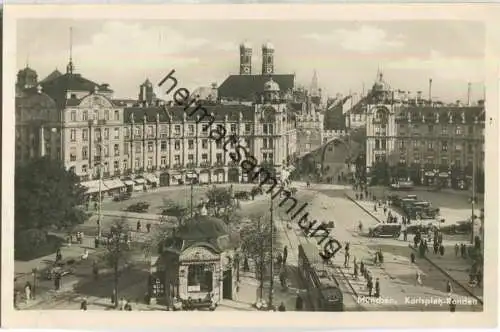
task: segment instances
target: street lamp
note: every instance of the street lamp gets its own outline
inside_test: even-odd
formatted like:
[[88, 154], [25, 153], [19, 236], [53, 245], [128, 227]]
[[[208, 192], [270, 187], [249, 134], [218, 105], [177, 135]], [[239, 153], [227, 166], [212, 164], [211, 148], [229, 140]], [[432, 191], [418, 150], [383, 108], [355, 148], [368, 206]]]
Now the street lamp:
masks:
[[38, 271], [36, 267], [32, 269], [33, 283], [32, 298], [35, 299], [36, 289], [37, 275]]

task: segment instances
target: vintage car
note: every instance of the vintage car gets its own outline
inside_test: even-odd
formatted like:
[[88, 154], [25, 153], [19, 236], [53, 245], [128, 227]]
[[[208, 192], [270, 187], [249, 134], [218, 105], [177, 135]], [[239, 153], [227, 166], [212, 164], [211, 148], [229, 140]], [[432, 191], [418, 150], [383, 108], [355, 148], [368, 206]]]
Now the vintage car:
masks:
[[127, 207], [125, 211], [130, 212], [143, 213], [147, 211], [150, 205], [149, 203], [145, 202], [138, 202]]

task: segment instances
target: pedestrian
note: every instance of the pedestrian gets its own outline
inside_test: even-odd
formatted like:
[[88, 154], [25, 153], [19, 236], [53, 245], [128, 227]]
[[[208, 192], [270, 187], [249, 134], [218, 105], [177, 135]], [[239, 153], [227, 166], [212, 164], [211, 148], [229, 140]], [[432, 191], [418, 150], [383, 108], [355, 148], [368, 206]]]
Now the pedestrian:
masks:
[[368, 200], [368, 191], [365, 187], [365, 196]]
[[99, 274], [99, 269], [97, 264], [95, 260], [93, 262], [93, 266], [92, 268], [95, 281], [96, 280], [98, 280]]
[[276, 260], [277, 266], [280, 267], [281, 267], [283, 260], [281, 253], [278, 253]]
[[360, 266], [360, 272], [364, 277], [365, 275], [365, 267], [363, 261], [361, 261]]
[[279, 306], [278, 311], [284, 312], [285, 310], [286, 312], [286, 306], [285, 308], [284, 302], [281, 302]]
[[58, 273], [56, 273], [54, 280], [54, 284], [56, 292], [57, 291], [59, 291], [61, 286], [61, 275]]
[[84, 297], [81, 302], [80, 309], [80, 310], [87, 311], [88, 304], [87, 300], [88, 299]]
[[141, 230], [141, 222], [139, 221], [137, 221], [136, 230], [138, 232], [142, 231]]
[[374, 212], [377, 212], [377, 204], [375, 204], [374, 207]]
[[377, 265], [378, 263], [378, 252], [375, 252], [374, 259], [374, 265]]
[[445, 250], [444, 246], [442, 245], [444, 244], [440, 244], [439, 247], [439, 252], [441, 256], [444, 256]]
[[403, 239], [406, 243], [407, 239], [408, 232], [406, 228], [403, 230]]
[[250, 270], [248, 258], [245, 254], [243, 264], [243, 271], [248, 272]]
[[455, 246], [455, 256], [458, 257], [458, 254], [460, 249], [458, 243], [456, 243]]
[[126, 303], [126, 302], [125, 298], [122, 297], [119, 302], [119, 310], [122, 310], [123, 311], [125, 307]]
[[354, 268], [353, 275], [354, 279], [358, 280], [358, 264], [355, 260], [354, 263]]
[[455, 299], [452, 298], [449, 305], [450, 312], [455, 312], [456, 310], [456, 303]]
[[437, 255], [439, 250], [439, 243], [438, 245], [437, 240], [434, 241], [433, 250], [434, 254]]
[[416, 285], [421, 286], [423, 286], [423, 284], [420, 271], [417, 271], [416, 274]]
[[372, 297], [370, 296], [372, 296], [373, 284], [372, 278], [371, 277], [367, 280], [367, 284], [368, 296]]
[[375, 294], [374, 294], [376, 298], [380, 297], [380, 285], [379, 278], [376, 278], [375, 287]]
[[384, 204], [383, 211], [383, 212], [385, 216], [387, 212], [387, 208]]
[[299, 291], [297, 291], [297, 295], [295, 307], [296, 307], [296, 311], [302, 311], [303, 309], [303, 300], [299, 293]]
[[363, 229], [363, 225], [361, 221], [359, 221], [359, 225], [358, 226], [360, 234], [361, 233]]
[[355, 197], [355, 199], [358, 200], [359, 198], [359, 196], [356, 192]]
[[31, 282], [26, 282], [24, 289], [25, 291], [26, 303], [27, 303], [31, 300], [32, 296], [31, 293], [32, 287], [30, 283]]
[[283, 264], [286, 265], [286, 263], [288, 255], [288, 249], [286, 245], [283, 250]]
[[448, 280], [446, 284], [446, 293], [450, 294], [451, 296], [451, 294], [453, 291], [453, 290], [450, 280]]
[[151, 223], [147, 223], [146, 226], [147, 232], [150, 233], [151, 229]]
[[345, 253], [344, 267], [347, 268], [348, 268], [349, 264], [350, 256], [349, 250], [346, 250]]
[[384, 258], [383, 254], [382, 249], [379, 249], [378, 252], [378, 256], [380, 264], [382, 264], [384, 262]]
[[360, 200], [363, 200], [363, 194], [361, 192], [360, 196]]
[[60, 248], [58, 248], [56, 252], [56, 262], [58, 262], [62, 260], [62, 253]]
[[130, 302], [127, 298], [127, 300], [125, 300], [124, 310], [127, 311], [132, 311], [132, 307]]
[[415, 264], [415, 255], [412, 251], [410, 255], [410, 260], [412, 264]]
[[115, 307], [117, 305], [116, 300], [116, 291], [113, 289], [111, 296], [111, 303], [114, 304], [115, 304]]
[[414, 248], [417, 249], [419, 244], [418, 233], [414, 235], [414, 240], [413, 238], [414, 242]]

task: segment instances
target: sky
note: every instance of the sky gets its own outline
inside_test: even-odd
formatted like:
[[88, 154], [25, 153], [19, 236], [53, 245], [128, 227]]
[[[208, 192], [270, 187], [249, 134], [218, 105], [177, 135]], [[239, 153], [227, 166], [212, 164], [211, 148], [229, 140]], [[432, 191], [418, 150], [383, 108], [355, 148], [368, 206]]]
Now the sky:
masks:
[[97, 83], [108, 83], [115, 92], [115, 98], [137, 98], [140, 84], [149, 78], [155, 85], [174, 68], [179, 87], [191, 89], [201, 86], [208, 86], [214, 82], [220, 84], [229, 74], [237, 74], [239, 70], [239, 44], [246, 40], [253, 45], [253, 73], [259, 73], [261, 68], [261, 45], [269, 40], [275, 47], [275, 74], [296, 74], [296, 83], [309, 88], [314, 70], [317, 71], [319, 83], [325, 95], [361, 93], [371, 88], [379, 69], [384, 73], [384, 78], [391, 87], [407, 91], [422, 91], [424, 96], [428, 96], [428, 81], [432, 78], [432, 97], [448, 102], [467, 99], [467, 83], [472, 82], [472, 100], [483, 99], [485, 36], [485, 27], [481, 22], [467, 21], [295, 21], [261, 20], [206, 21], [198, 20], [136, 20], [110, 21], [100, 20], [26, 19], [17, 21], [17, 66], [20, 70], [28, 64], [42, 79], [56, 68], [64, 72], [68, 63], [70, 44], [70, 27], [72, 27], [72, 53], [76, 72]]

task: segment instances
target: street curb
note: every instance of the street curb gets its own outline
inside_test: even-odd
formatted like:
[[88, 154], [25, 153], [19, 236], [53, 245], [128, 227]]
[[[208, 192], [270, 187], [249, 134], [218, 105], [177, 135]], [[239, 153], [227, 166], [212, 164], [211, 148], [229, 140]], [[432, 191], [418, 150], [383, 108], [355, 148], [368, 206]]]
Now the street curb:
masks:
[[[481, 305], [483, 305], [483, 301], [466, 288], [462, 283], [458, 281], [454, 278], [445, 270], [438, 265], [426, 256], [423, 257], [432, 265], [445, 275], [450, 279], [454, 281], [457, 284], [468, 294], [472, 297], [476, 299]], [[344, 195], [350, 200], [354, 203], [378, 222], [382, 222], [376, 217], [369, 211], [350, 196], [349, 194], [345, 193]], [[409, 246], [412, 250], [416, 251], [416, 249], [410, 244]]]
[[[467, 288], [450, 275], [447, 271], [442, 268], [437, 264], [427, 257], [427, 255], [424, 255], [424, 259], [427, 261], [450, 279], [454, 281], [457, 284], [470, 296], [474, 298], [482, 305], [483, 305], [483, 300], [474, 294]], [[409, 245], [409, 246], [413, 251], [418, 252], [416, 248], [410, 244]]]
[[374, 215], [368, 210], [349, 195], [350, 194], [345, 193], [344, 195], [355, 204], [359, 207], [365, 212], [378, 222], [381, 223], [380, 219], [378, 218]]

